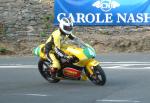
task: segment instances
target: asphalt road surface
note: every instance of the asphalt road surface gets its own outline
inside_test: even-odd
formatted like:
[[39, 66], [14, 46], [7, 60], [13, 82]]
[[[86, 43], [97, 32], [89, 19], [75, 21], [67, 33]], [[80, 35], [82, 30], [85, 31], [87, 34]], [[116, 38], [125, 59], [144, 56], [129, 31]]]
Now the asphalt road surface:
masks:
[[101, 65], [105, 71], [107, 78], [107, 83], [103, 86], [97, 86], [93, 84], [89, 81], [74, 81], [64, 80], [54, 84], [49, 83], [42, 78], [38, 71], [37, 67], [38, 57], [0, 57], [0, 103], [150, 103], [150, 54], [112, 54], [100, 55], [96, 58], [101, 61]]

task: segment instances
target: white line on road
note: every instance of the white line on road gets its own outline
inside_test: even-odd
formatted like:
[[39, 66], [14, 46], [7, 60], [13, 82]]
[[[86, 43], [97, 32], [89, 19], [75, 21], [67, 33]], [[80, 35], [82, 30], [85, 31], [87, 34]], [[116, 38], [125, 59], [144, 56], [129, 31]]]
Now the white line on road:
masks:
[[103, 68], [103, 69], [112, 70], [150, 70], [150, 67], [148, 68], [149, 67], [137, 68], [133, 67], [135, 68], [131, 67], [133, 68], [128, 67], [124, 67], [116, 68], [104, 67]]
[[145, 64], [141, 63], [143, 64], [101, 64], [105, 66], [106, 65], [115, 65], [128, 66], [134, 66], [145, 65], [149, 65], [150, 67], [150, 64]]
[[118, 103], [116, 102], [120, 103], [122, 102], [131, 103], [140, 103], [142, 101], [130, 100], [96, 100], [96, 102], [111, 102]]
[[40, 94], [34, 94], [30, 93], [28, 94], [23, 94], [19, 93], [17, 94], [9, 94], [11, 95], [24, 96], [32, 96], [43, 97], [52, 96], [52, 95]]
[[[150, 70], [150, 62], [102, 62], [101, 64], [102, 68], [107, 69], [114, 69], [114, 70], [118, 69], [122, 69], [127, 70], [125, 69], [130, 70]], [[24, 68], [28, 69], [26, 68], [30, 69], [33, 68], [31, 69], [35, 68], [39, 68], [38, 67], [37, 65], [31, 65], [17, 64], [0, 64], [0, 69], [24, 69]]]
[[103, 66], [103, 68], [112, 69], [114, 69], [122, 67], [123, 66], [108, 66], [110, 67], [106, 66]]
[[144, 69], [150, 69], [150, 67], [144, 67]]
[[[150, 70], [150, 67], [139, 67], [141, 68], [137, 67], [131, 67], [117, 66], [102, 66], [103, 69], [118, 70]], [[23, 65], [21, 66], [0, 66], [0, 69], [34, 69], [38, 68], [38, 67], [34, 65], [28, 66], [30, 65]]]
[[5, 65], [0, 65], [1, 70], [2, 69], [9, 68], [16, 68], [14, 69], [23, 68], [37, 68], [37, 66], [35, 65], [7, 65], [9, 66]]
[[150, 62], [140, 62], [136, 61], [138, 62], [134, 61], [133, 62], [131, 61], [127, 62], [101, 62], [101, 64], [150, 64]]
[[21, 95], [32, 96], [37, 96], [44, 97], [51, 96], [51, 95], [39, 94], [23, 94]]

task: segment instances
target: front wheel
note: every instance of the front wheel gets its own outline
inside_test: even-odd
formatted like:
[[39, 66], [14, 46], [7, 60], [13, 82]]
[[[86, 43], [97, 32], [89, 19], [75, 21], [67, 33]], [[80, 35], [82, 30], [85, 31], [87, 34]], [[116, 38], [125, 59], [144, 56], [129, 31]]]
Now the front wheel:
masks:
[[46, 61], [41, 59], [42, 60], [39, 60], [38, 64], [38, 68], [40, 73], [42, 76], [43, 78], [44, 76], [44, 80], [45, 79], [51, 83], [56, 83], [60, 81], [60, 79], [53, 79], [52, 80], [51, 75], [48, 69], [49, 69], [49, 62]]
[[105, 73], [101, 67], [102, 66], [98, 65], [94, 67], [93, 68], [93, 75], [90, 75], [88, 72], [87, 75], [90, 81], [91, 80], [94, 84], [103, 86], [106, 82], [106, 77]]

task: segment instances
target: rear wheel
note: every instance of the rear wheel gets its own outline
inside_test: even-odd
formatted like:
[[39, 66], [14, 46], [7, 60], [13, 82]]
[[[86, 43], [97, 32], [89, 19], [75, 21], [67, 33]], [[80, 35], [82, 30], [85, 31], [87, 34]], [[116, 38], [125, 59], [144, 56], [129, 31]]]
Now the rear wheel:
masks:
[[42, 76], [43, 78], [44, 76], [44, 80], [45, 79], [51, 83], [56, 83], [60, 81], [60, 79], [55, 79], [51, 78], [51, 75], [49, 69], [49, 62], [48, 62], [44, 60], [42, 60], [40, 59], [38, 63], [38, 67], [39, 71]]
[[103, 86], [106, 82], [106, 77], [105, 73], [101, 67], [102, 66], [98, 65], [94, 67], [93, 68], [93, 73], [95, 73], [91, 76], [88, 72], [87, 75], [88, 77], [94, 84]]

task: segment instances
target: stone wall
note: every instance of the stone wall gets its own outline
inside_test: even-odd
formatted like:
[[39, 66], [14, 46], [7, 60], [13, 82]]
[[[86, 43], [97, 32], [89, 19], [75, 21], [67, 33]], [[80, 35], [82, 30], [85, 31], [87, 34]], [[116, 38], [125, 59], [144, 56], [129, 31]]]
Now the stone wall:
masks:
[[53, 1], [49, 0], [0, 0], [0, 35], [6, 34], [10, 36], [21, 35], [39, 35], [41, 32], [46, 31], [47, 27], [51, 28], [50, 27], [52, 22], [53, 16]]

